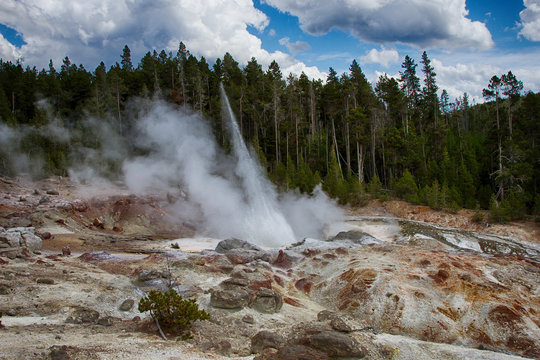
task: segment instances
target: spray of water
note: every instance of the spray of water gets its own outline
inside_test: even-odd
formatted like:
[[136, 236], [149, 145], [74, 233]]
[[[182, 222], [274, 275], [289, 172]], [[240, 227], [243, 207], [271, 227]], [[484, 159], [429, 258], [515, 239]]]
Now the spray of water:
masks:
[[271, 183], [265, 177], [259, 164], [249, 152], [243, 139], [227, 96], [221, 83], [220, 88], [223, 101], [224, 111], [227, 116], [232, 139], [233, 149], [237, 162], [235, 172], [242, 184], [245, 196], [248, 211], [243, 219], [244, 225], [250, 240], [272, 246], [278, 246], [294, 242], [295, 238], [292, 228], [286, 220], [279, 207], [277, 199], [277, 194]]

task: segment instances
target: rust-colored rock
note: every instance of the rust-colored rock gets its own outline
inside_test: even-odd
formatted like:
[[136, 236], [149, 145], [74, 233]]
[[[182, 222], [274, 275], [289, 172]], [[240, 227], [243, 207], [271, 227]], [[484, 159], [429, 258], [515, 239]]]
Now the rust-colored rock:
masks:
[[305, 294], [309, 294], [313, 285], [313, 282], [306, 278], [303, 278], [296, 281], [295, 286], [295, 288], [299, 290], [304, 292]]
[[292, 266], [292, 261], [288, 258], [283, 250], [279, 250], [279, 252], [277, 258], [272, 264], [273, 265], [281, 268], [288, 269]]

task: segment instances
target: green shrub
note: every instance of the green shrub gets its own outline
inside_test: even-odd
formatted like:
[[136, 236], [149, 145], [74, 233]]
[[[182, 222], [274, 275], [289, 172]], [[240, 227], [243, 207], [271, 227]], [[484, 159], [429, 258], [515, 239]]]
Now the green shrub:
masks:
[[184, 340], [192, 337], [190, 331], [192, 322], [199, 320], [207, 320], [211, 318], [206, 311], [199, 309], [194, 299], [185, 300], [173, 289], [163, 292], [152, 290], [148, 293], [147, 297], [142, 298], [138, 305], [138, 311], [143, 312], [150, 311], [152, 318], [158, 322], [160, 326], [167, 330], [172, 334], [179, 336]]
[[472, 221], [473, 222], [479, 224], [483, 223], [485, 220], [485, 218], [484, 213], [483, 213], [479, 210], [477, 210], [473, 215], [471, 219]]
[[410, 202], [416, 198], [417, 199], [418, 188], [412, 175], [408, 169], [405, 169], [401, 178], [399, 178], [395, 184], [394, 188], [397, 196]]
[[381, 195], [382, 193], [382, 184], [377, 174], [375, 174], [368, 183], [367, 188], [368, 193], [372, 195], [377, 197]]
[[526, 199], [522, 191], [510, 190], [504, 199], [505, 200], [497, 201], [495, 197], [492, 197], [489, 209], [489, 217], [492, 222], [504, 222], [522, 219], [526, 216]]

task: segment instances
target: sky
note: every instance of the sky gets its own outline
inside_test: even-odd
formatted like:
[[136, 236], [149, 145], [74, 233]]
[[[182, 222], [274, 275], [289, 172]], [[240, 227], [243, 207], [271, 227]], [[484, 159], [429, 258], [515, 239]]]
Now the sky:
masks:
[[440, 90], [446, 89], [452, 99], [460, 97], [466, 92], [473, 102], [482, 102], [482, 92], [493, 75], [501, 75], [511, 71], [523, 82], [525, 91], [540, 92], [540, 0], [219, 0], [1, 0], [0, 5], [0, 57], [5, 61], [21, 61], [25, 65], [47, 68], [51, 58], [57, 70], [68, 55], [72, 63], [84, 65], [91, 72], [103, 61], [108, 67], [119, 61], [124, 45], [129, 45], [135, 64], [148, 51], [164, 49], [175, 54], [181, 40], [196, 57], [204, 56], [210, 64], [228, 52], [243, 66], [253, 57], [266, 69], [273, 59], [277, 61], [285, 77], [291, 72], [298, 75], [303, 71], [311, 78], [326, 79], [330, 66], [340, 74], [347, 71], [353, 60], [357, 61], [374, 87], [381, 74], [398, 77], [404, 57], [408, 54], [418, 64], [417, 73], [421, 79], [421, 52], [426, 51], [437, 74], [436, 80]]

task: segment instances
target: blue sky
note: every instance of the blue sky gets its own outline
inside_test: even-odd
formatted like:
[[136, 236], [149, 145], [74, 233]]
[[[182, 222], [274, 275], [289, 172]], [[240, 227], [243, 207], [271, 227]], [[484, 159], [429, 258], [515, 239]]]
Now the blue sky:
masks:
[[174, 53], [182, 40], [193, 54], [206, 57], [210, 63], [228, 51], [243, 65], [253, 56], [265, 67], [274, 59], [278, 61], [285, 76], [290, 72], [298, 74], [303, 71], [311, 77], [325, 78], [330, 66], [339, 73], [346, 72], [351, 62], [356, 59], [374, 86], [380, 74], [398, 76], [404, 56], [409, 55], [419, 63], [421, 52], [426, 50], [435, 67], [439, 87], [446, 89], [452, 97], [459, 97], [466, 91], [474, 101], [482, 101], [481, 92], [491, 76], [513, 71], [523, 82], [527, 90], [540, 91], [540, 0], [324, 0], [234, 0], [155, 0], [89, 0], [82, 2], [63, 0], [3, 0], [0, 4], [0, 57], [11, 62], [21, 58], [25, 65], [47, 67], [50, 58], [58, 68], [65, 56], [92, 71], [103, 59], [108, 67], [118, 60], [125, 43], [131, 48], [133, 57], [136, 62], [148, 51], [165, 49]]

